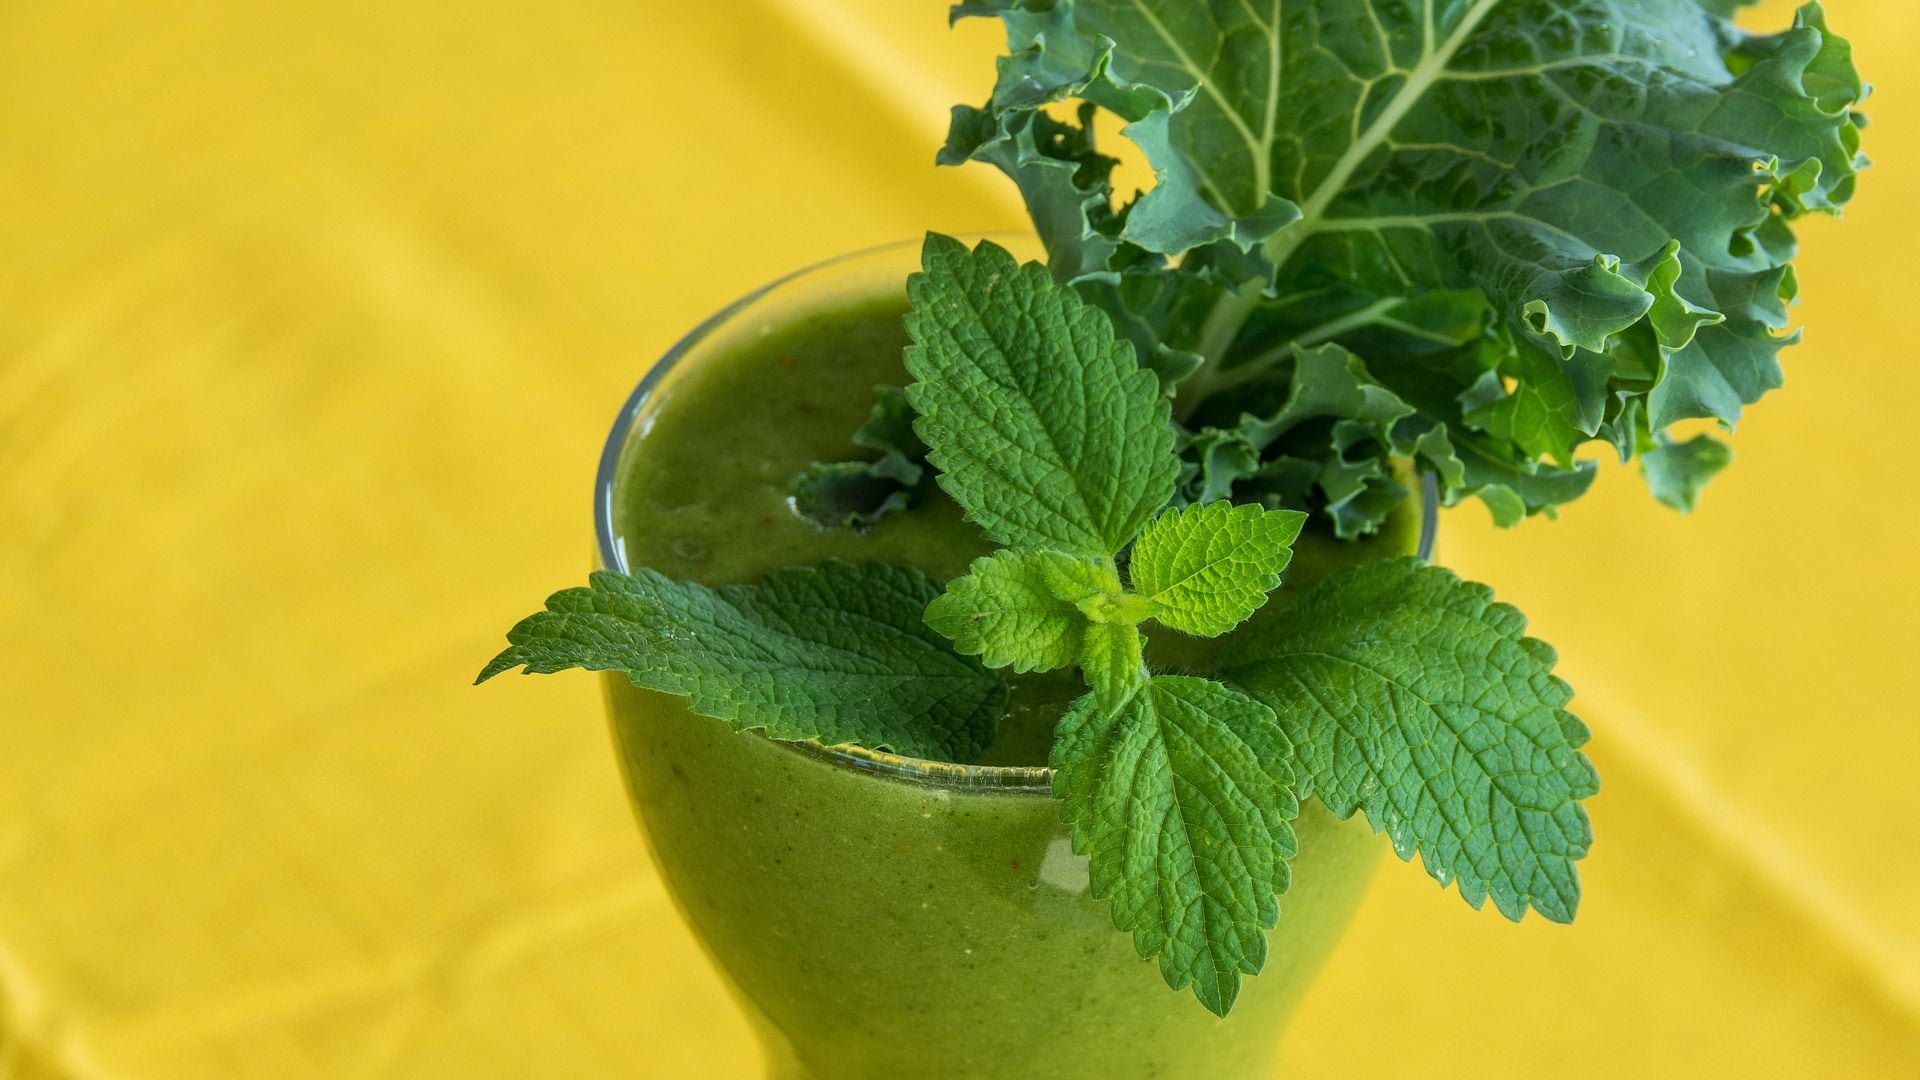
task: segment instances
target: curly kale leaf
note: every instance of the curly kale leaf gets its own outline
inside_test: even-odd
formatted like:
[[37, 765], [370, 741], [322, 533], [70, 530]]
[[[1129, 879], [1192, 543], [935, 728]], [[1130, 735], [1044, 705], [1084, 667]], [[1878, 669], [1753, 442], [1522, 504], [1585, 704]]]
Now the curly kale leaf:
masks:
[[[1242, 399], [1255, 381], [1291, 379], [1295, 349], [1335, 342], [1353, 351], [1378, 387], [1410, 408], [1382, 438], [1396, 456], [1415, 443], [1451, 501], [1478, 493], [1504, 523], [1578, 496], [1591, 477], [1571, 456], [1581, 442], [1603, 440], [1628, 458], [1684, 419], [1734, 421], [1779, 381], [1797, 217], [1838, 211], [1854, 193], [1864, 90], [1845, 41], [1829, 32], [1820, 5], [1807, 4], [1783, 33], [1751, 34], [1732, 25], [1730, 0], [977, 0], [954, 15], [999, 15], [1011, 40], [989, 103], [958, 110], [943, 161], [988, 160], [1016, 179], [1049, 248], [1053, 271], [1107, 308], [1143, 352], [1194, 355], [1204, 363], [1179, 388], [1183, 416]], [[1070, 123], [1042, 110], [1070, 98], [1118, 115], [1155, 170], [1155, 187], [1132, 200], [1116, 200], [1109, 160], [1093, 151], [1088, 108]], [[1392, 501], [1377, 472], [1361, 481], [1366, 500], [1308, 483], [1319, 505], [1345, 532], [1369, 529]], [[1352, 453], [1328, 438], [1304, 457], [1275, 451], [1262, 463], [1286, 483], [1352, 472]], [[1205, 317], [1168, 318], [1155, 306], [1180, 295], [1211, 303]]]
[[870, 527], [893, 511], [905, 509], [921, 494], [929, 478], [926, 472], [927, 448], [913, 431], [914, 413], [901, 388], [883, 385], [875, 388], [876, 397], [868, 421], [855, 432], [852, 440], [855, 445], [881, 454], [877, 459], [813, 464], [794, 479], [789, 501], [796, 513], [822, 527]]

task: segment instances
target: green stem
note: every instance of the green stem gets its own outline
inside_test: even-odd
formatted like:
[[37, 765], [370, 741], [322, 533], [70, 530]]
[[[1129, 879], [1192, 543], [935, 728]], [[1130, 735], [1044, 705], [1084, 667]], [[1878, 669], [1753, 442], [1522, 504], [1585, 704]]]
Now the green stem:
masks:
[[1264, 287], [1264, 282], [1254, 279], [1223, 295], [1210, 312], [1203, 324], [1197, 350], [1206, 359], [1208, 369], [1215, 368], [1222, 361], [1245, 322], [1257, 305]]
[[1176, 401], [1176, 413], [1183, 422], [1196, 406], [1214, 393], [1221, 378], [1221, 365], [1242, 327], [1258, 305], [1265, 283], [1258, 279], [1253, 279], [1222, 295], [1203, 322], [1197, 348], [1204, 361], [1199, 370], [1181, 384]]

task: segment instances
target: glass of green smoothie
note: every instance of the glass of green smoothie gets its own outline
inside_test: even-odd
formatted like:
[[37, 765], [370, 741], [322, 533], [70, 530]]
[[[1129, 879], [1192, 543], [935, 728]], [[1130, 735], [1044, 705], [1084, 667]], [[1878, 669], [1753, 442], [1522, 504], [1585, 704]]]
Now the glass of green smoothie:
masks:
[[[1286, 1019], [1338, 942], [1370, 881], [1385, 845], [1361, 818], [1341, 822], [1310, 798], [1294, 824], [1300, 850], [1265, 965], [1224, 1020], [1171, 989], [1090, 892], [1087, 859], [1074, 853], [1045, 764], [1055, 721], [1079, 688], [1057, 674], [1016, 678], [999, 736], [977, 764], [948, 764], [853, 747], [775, 741], [690, 711], [686, 699], [638, 688], [617, 671], [603, 677], [623, 772], [652, 854], [682, 913], [718, 964], [763, 1038], [773, 1077], [1248, 1077], [1265, 1075]], [[652, 567], [674, 578], [725, 586], [830, 558], [911, 565], [943, 579], [961, 574], [989, 545], [948, 499], [937, 494], [864, 530], [819, 528], [791, 507], [792, 478], [813, 463], [843, 457], [878, 384], [902, 384], [904, 280], [919, 263], [918, 241], [838, 257], [756, 290], [703, 323], [655, 364], [624, 407], [605, 447], [595, 491], [599, 564], [606, 570]], [[1432, 549], [1435, 501], [1430, 490], [1405, 502], [1375, 536], [1354, 542], [1307, 530], [1272, 608], [1342, 565]], [[1208, 658], [1192, 639], [1152, 641], [1155, 663], [1203, 670]], [[1018, 256], [1033, 257], [1036, 243], [1000, 237]]]
[[[610, 433], [597, 482], [598, 570], [518, 622], [481, 674], [602, 671], [628, 787], [665, 882], [764, 1036], [775, 1075], [806, 1077], [1249, 1077], [1266, 1072], [1285, 1020], [1333, 949], [1386, 846], [1473, 908], [1573, 922], [1599, 782], [1557, 655], [1510, 602], [1430, 561], [1436, 507], [1476, 500], [1500, 527], [1554, 514], [1589, 489], [1605, 455], [1633, 463], [1661, 503], [1689, 510], [1732, 451], [1696, 421], [1732, 422], [1780, 379], [1798, 218], [1838, 212], [1855, 191], [1865, 86], [1816, 3], [1779, 33], [1748, 33], [1702, 0], [1602, 0], [1547, 20], [1526, 3], [1314, 4], [975, 0], [950, 15], [998, 17], [1008, 35], [989, 93], [953, 108], [939, 163], [990, 165], [1017, 187], [1037, 239], [970, 245], [945, 235], [842, 257], [763, 287], [703, 323], [648, 373]], [[1131, 191], [1101, 129], [1107, 123], [1151, 166], [1153, 186]]]

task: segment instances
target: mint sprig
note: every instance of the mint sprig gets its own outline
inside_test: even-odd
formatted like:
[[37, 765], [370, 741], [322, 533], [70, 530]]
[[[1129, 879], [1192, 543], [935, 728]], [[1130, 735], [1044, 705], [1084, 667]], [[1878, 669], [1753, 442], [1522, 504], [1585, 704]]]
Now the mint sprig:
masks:
[[[1233, 1006], [1241, 976], [1259, 972], [1286, 887], [1300, 797], [1316, 795], [1341, 817], [1358, 811], [1477, 907], [1489, 895], [1504, 914], [1571, 919], [1579, 899], [1574, 864], [1591, 842], [1582, 800], [1596, 788], [1550, 647], [1523, 636], [1524, 620], [1484, 589], [1412, 559], [1369, 564], [1334, 575], [1285, 612], [1236, 634], [1280, 582], [1306, 515], [1244, 503], [1177, 504], [1178, 455], [1161, 379], [1140, 366], [1101, 311], [997, 247], [930, 236], [910, 290], [908, 366], [916, 443], [892, 419], [885, 445], [923, 445], [941, 487], [1002, 546], [944, 587], [912, 569], [836, 562], [770, 573], [759, 585], [710, 588], [647, 571], [597, 573], [516, 626], [480, 681], [506, 671], [617, 670], [644, 688], [684, 696], [693, 711], [783, 740], [853, 743], [952, 762], [976, 759], [992, 742], [1010, 691], [990, 667], [1026, 672], [1077, 666], [1089, 687], [1058, 722], [1049, 764], [1075, 850], [1089, 858], [1092, 891], [1167, 981], [1222, 1016]], [[1218, 675], [1154, 673], [1146, 660], [1147, 629], [1209, 637], [1228, 635]]]
[[918, 570], [830, 561], [813, 568], [777, 571], [754, 586], [711, 587], [668, 579], [652, 570], [593, 573], [588, 586], [551, 595], [544, 611], [524, 619], [507, 634], [510, 646], [485, 667], [476, 682], [522, 665], [529, 674], [578, 669], [623, 671], [636, 686], [686, 697], [693, 711], [783, 740], [849, 743], [946, 761], [972, 761], [991, 743], [1007, 703], [1005, 681], [953, 651], [921, 618], [940, 587]]
[[[949, 238], [929, 236], [920, 273], [910, 281], [909, 396], [943, 488], [1006, 549], [979, 561], [927, 609], [928, 623], [989, 664], [1033, 671], [1077, 662], [1092, 691], [1075, 702], [1059, 724], [1050, 763], [1076, 851], [1089, 857], [1093, 895], [1111, 901], [1114, 919], [1175, 989], [1190, 985], [1203, 1005], [1223, 1016], [1236, 998], [1239, 975], [1259, 971], [1293, 848], [1290, 749], [1272, 710], [1235, 689], [1206, 679], [1148, 674], [1140, 625], [1152, 621], [1209, 637], [1227, 631], [1250, 615], [1276, 584], [1304, 515], [1296, 512], [1217, 504], [1151, 515], [1173, 497], [1177, 463], [1160, 382], [1135, 362], [1130, 344], [1115, 341], [1105, 316], [988, 241], [971, 251]], [[1123, 580], [1115, 556], [1132, 543], [1132, 588]], [[1016, 379], [1008, 349], [1020, 350]]]
[[[1277, 923], [1299, 796], [1316, 792], [1341, 817], [1362, 810], [1406, 858], [1418, 849], [1433, 874], [1477, 906], [1488, 894], [1514, 919], [1529, 905], [1555, 920], [1571, 919], [1579, 889], [1571, 866], [1591, 840], [1578, 800], [1594, 791], [1594, 773], [1578, 751], [1586, 731], [1564, 708], [1570, 693], [1551, 673], [1552, 650], [1520, 635], [1525, 622], [1486, 591], [1412, 559], [1372, 564], [1336, 576], [1279, 617], [1228, 642], [1222, 680], [1151, 673], [1145, 661], [1143, 626], [1203, 636], [1229, 634], [1263, 605], [1288, 563], [1304, 514], [1219, 502], [1163, 510], [1130, 533], [1101, 527], [1098, 507], [1138, 505], [1143, 492], [1173, 498], [1171, 443], [1124, 450], [1083, 434], [1150, 413], [1163, 399], [1156, 378], [1114, 378], [1115, 357], [1132, 351], [1087, 324], [1105, 317], [988, 242], [972, 250], [931, 236], [912, 293], [909, 396], [943, 488], [1008, 547], [980, 560], [927, 607], [927, 623], [991, 666], [1031, 672], [1077, 664], [1091, 689], [1061, 719], [1050, 761], [1076, 850], [1089, 856], [1093, 889], [1173, 988], [1190, 986], [1203, 1005], [1223, 1016], [1236, 998], [1239, 976], [1260, 970], [1266, 931]], [[1019, 342], [1024, 378], [1006, 379], [1005, 350], [982, 342]], [[1006, 499], [1007, 491], [1077, 493], [1075, 498]]]

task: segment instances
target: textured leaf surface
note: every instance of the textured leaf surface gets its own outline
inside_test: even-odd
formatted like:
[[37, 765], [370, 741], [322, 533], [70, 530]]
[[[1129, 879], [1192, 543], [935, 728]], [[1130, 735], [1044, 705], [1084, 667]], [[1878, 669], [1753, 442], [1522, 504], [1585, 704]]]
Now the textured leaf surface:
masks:
[[1210, 495], [1291, 507], [1318, 506], [1332, 521], [1337, 535], [1349, 539], [1370, 531], [1407, 490], [1394, 476], [1394, 455], [1434, 457], [1418, 439], [1419, 424], [1402, 425], [1416, 410], [1377, 382], [1358, 356], [1338, 344], [1288, 348], [1283, 370], [1264, 373], [1258, 363], [1243, 366], [1238, 392], [1214, 396], [1212, 409], [1201, 414], [1207, 424], [1191, 441], [1205, 451], [1195, 458], [1196, 473], [1189, 478], [1188, 493], [1204, 501]]
[[1090, 695], [1077, 701], [1061, 721], [1052, 758], [1055, 792], [1073, 832], [1075, 850], [1089, 856], [1093, 894], [1109, 901], [1116, 926], [1131, 933], [1142, 957], [1158, 956], [1162, 975], [1175, 990], [1190, 985], [1200, 1002], [1224, 1016], [1237, 996], [1240, 975], [1258, 972], [1266, 956], [1265, 933], [1279, 918], [1277, 896], [1289, 883], [1286, 860], [1296, 852], [1291, 822], [1299, 807], [1291, 791], [1289, 744], [1269, 708], [1213, 681], [1177, 676], [1157, 676], [1116, 709], [1102, 708]]
[[1209, 637], [1224, 634], [1251, 616], [1278, 584], [1305, 518], [1304, 513], [1217, 502], [1167, 511], [1151, 521], [1133, 547], [1129, 567], [1134, 590], [1150, 600], [1153, 617], [1166, 626], [1190, 634]]
[[547, 610], [523, 620], [508, 633], [509, 646], [481, 672], [480, 681], [521, 665], [531, 675], [575, 668], [623, 671], [637, 686], [687, 697], [693, 711], [780, 739], [849, 743], [948, 761], [972, 761], [991, 742], [1006, 703], [1006, 684], [972, 660], [958, 656], [921, 618], [940, 588], [924, 575], [911, 569], [830, 561], [812, 569], [777, 571], [756, 586], [709, 587], [671, 580], [646, 569], [631, 575], [597, 571], [586, 588], [567, 589], [548, 598]]
[[1296, 751], [1299, 795], [1315, 794], [1340, 817], [1361, 809], [1405, 860], [1418, 851], [1429, 873], [1443, 885], [1457, 881], [1462, 896], [1477, 908], [1489, 894], [1502, 914], [1518, 920], [1529, 905], [1554, 922], [1572, 920], [1580, 892], [1574, 862], [1587, 852], [1592, 835], [1581, 800], [1598, 790], [1595, 772], [1579, 750], [1588, 737], [1583, 724], [1564, 709], [1572, 693], [1552, 672], [1552, 648], [1524, 636], [1525, 618], [1480, 586], [1411, 558], [1364, 564], [1333, 574], [1281, 616], [1232, 641], [1223, 658], [1224, 677], [1275, 710]]
[[1176, 471], [1168, 403], [1154, 374], [1138, 366], [1131, 345], [1116, 339], [1109, 318], [1051, 279], [1037, 263], [1022, 267], [1005, 250], [985, 241], [972, 251], [950, 238], [929, 234], [923, 254], [923, 271], [910, 278], [906, 365], [917, 381], [906, 389], [941, 484], [991, 538], [1008, 547], [1035, 547], [1104, 558], [1118, 551], [1171, 496]]
[[1079, 606], [1086, 597], [1120, 590], [1120, 581], [1110, 566], [1051, 551], [1033, 549], [1000, 551], [974, 561], [968, 574], [951, 582], [924, 614], [929, 627], [951, 639], [959, 653], [979, 656], [988, 667], [1010, 667], [1019, 672], [1052, 670], [1078, 662], [1084, 647], [1088, 618]]
[[1148, 677], [1144, 661], [1144, 639], [1137, 622], [1094, 622], [1088, 627], [1081, 662], [1083, 676], [1093, 692], [1092, 697], [1102, 708], [1116, 709], [1140, 688]]
[[[1570, 457], [1576, 443], [1599, 438], [1629, 451], [1683, 418], [1737, 419], [1743, 407], [1778, 385], [1797, 216], [1837, 211], [1854, 193], [1863, 84], [1819, 5], [1807, 4], [1783, 33], [1747, 34], [1726, 18], [1733, 4], [1678, 0], [1069, 0], [1049, 5], [977, 0], [958, 10], [1002, 17], [1011, 46], [988, 104], [958, 111], [944, 161], [975, 157], [1010, 171], [1036, 207], [1032, 175], [1044, 172], [1055, 270], [1109, 308], [1133, 339], [1191, 351], [1210, 361], [1181, 394], [1242, 393], [1216, 379], [1222, 366], [1270, 364], [1286, 378], [1286, 348], [1338, 341], [1363, 357], [1370, 377], [1416, 410], [1393, 434], [1443, 462], [1448, 501], [1479, 493], [1504, 523], [1579, 495], [1587, 481]], [[1042, 103], [1078, 97], [1119, 115], [1156, 170], [1155, 187], [1128, 205], [1116, 201], [1109, 160], [1093, 152], [1089, 116], [1034, 138]], [[1345, 532], [1364, 531], [1391, 502], [1377, 487], [1344, 505], [1318, 495]], [[1213, 294], [1207, 318], [1168, 317], [1153, 298]], [[1348, 454], [1326, 443], [1300, 457], [1307, 466]], [[1140, 253], [1185, 254], [1178, 264], [1151, 268]], [[1141, 287], [1153, 272], [1200, 286]], [[1263, 297], [1237, 287], [1250, 277], [1270, 286]]]

